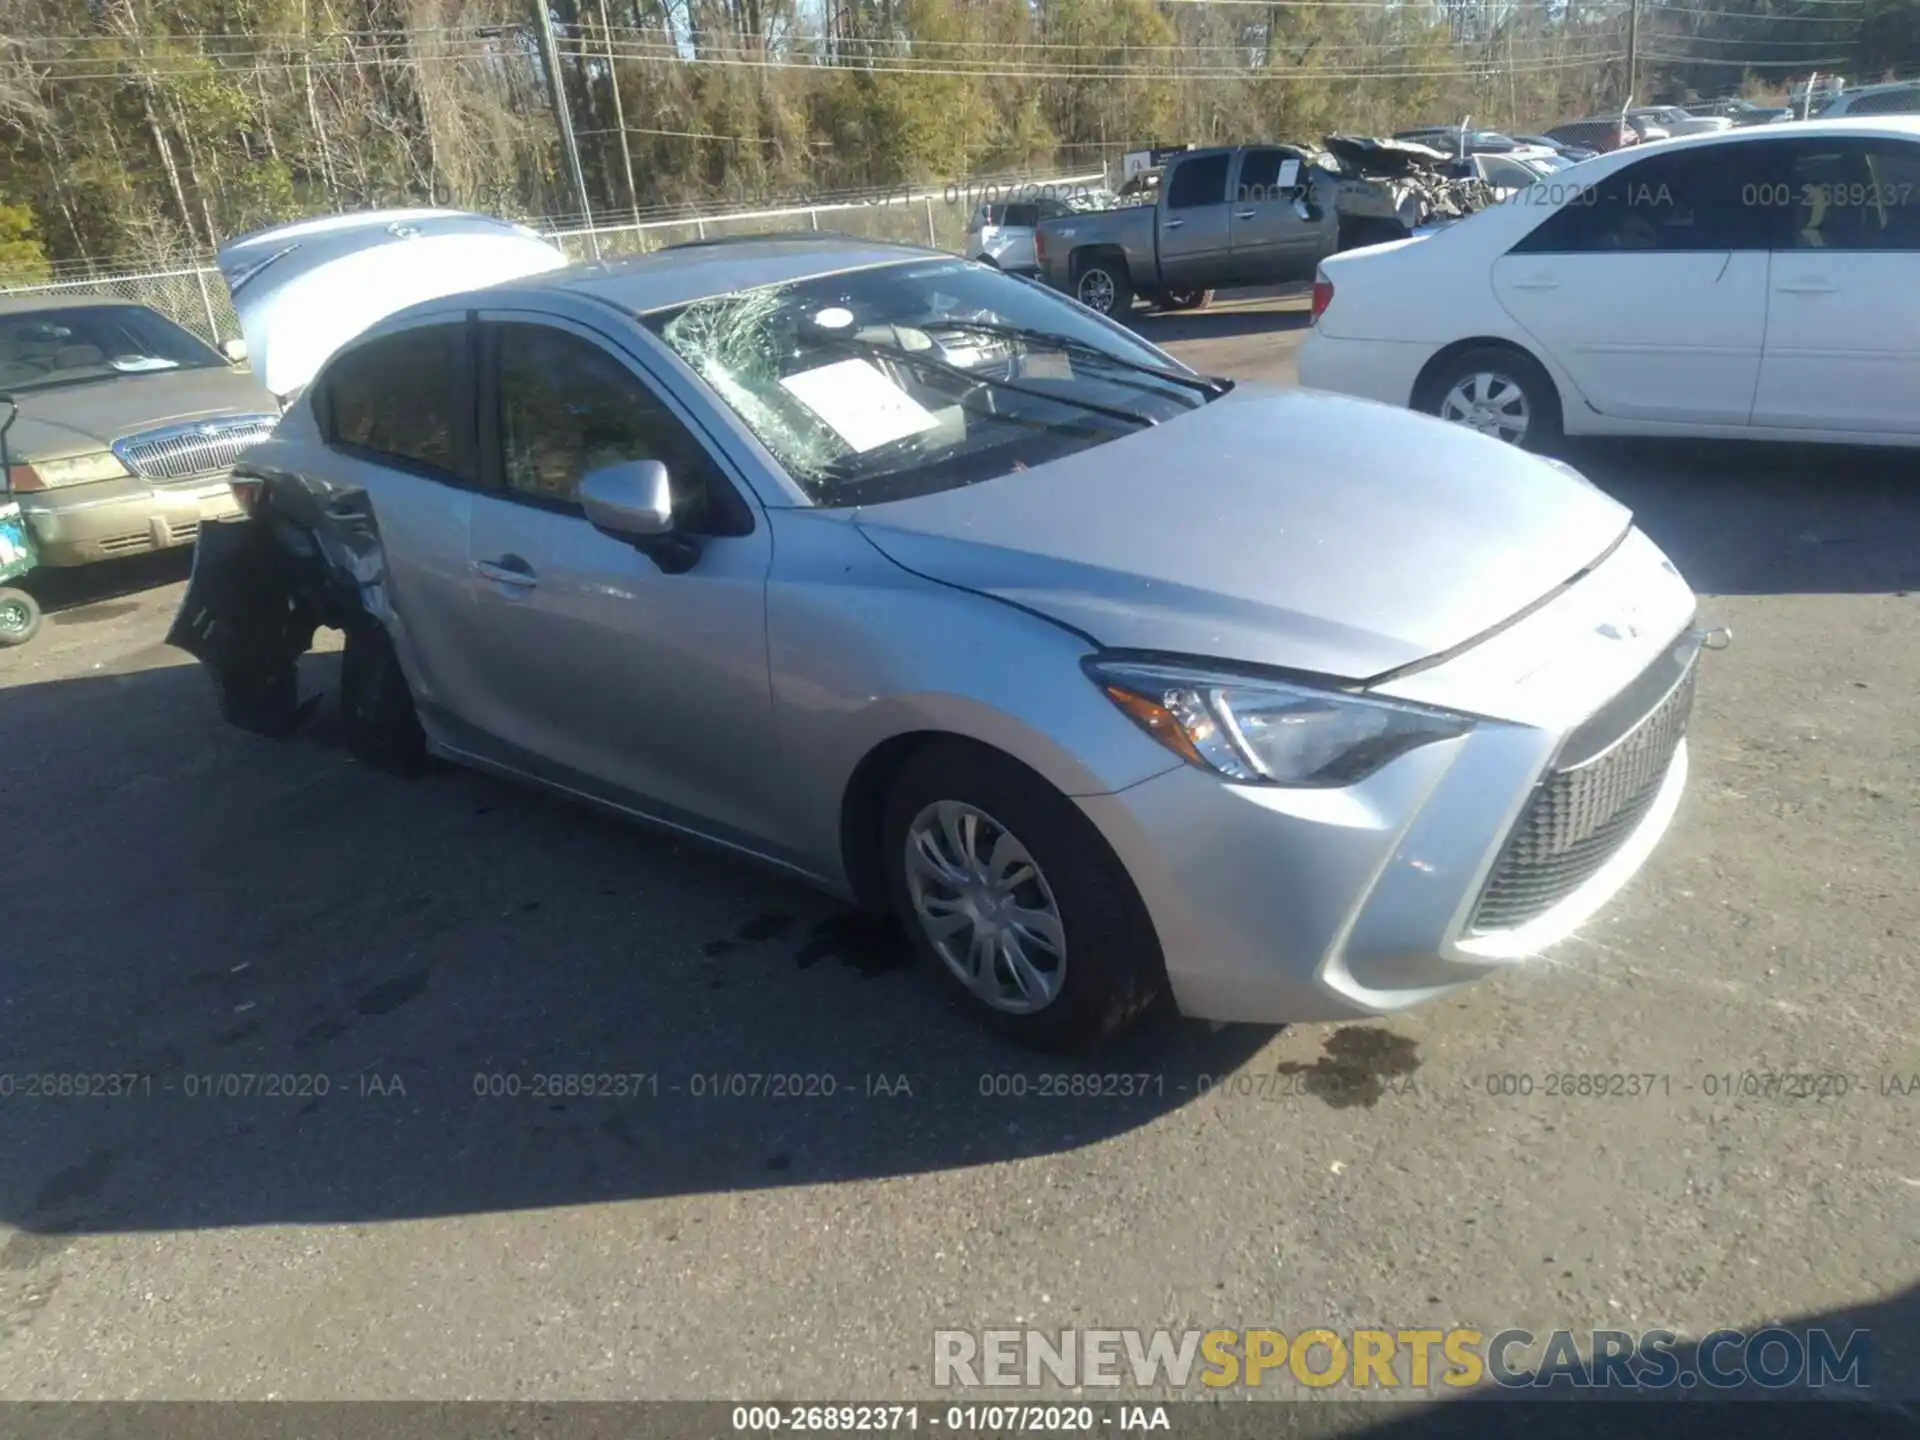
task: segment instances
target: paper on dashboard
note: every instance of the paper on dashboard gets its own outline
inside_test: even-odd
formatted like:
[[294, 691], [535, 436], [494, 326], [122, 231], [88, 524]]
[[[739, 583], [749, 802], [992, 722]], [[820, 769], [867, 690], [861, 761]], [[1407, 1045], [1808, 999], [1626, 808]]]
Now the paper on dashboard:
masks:
[[868, 359], [852, 358], [782, 378], [779, 384], [836, 433], [854, 452], [864, 452], [938, 427], [940, 422]]

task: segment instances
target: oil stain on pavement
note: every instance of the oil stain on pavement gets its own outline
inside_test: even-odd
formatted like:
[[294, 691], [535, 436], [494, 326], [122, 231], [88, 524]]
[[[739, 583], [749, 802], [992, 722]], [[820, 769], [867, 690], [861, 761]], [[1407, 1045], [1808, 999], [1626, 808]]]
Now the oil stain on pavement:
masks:
[[1300, 1088], [1334, 1108], [1373, 1107], [1389, 1091], [1403, 1094], [1419, 1064], [1416, 1042], [1386, 1030], [1344, 1025], [1327, 1037], [1323, 1056], [1312, 1063], [1284, 1062], [1276, 1066], [1279, 1074], [1300, 1077]]

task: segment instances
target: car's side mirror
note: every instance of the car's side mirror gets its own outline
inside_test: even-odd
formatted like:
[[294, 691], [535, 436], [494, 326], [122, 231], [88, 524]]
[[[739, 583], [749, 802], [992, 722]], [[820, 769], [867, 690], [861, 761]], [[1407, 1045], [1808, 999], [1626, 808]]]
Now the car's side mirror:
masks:
[[651, 557], [664, 573], [675, 574], [689, 569], [701, 554], [697, 540], [675, 529], [669, 471], [662, 462], [650, 459], [615, 463], [589, 472], [581, 481], [577, 492], [587, 521], [601, 531], [624, 540]]
[[222, 342], [220, 348], [222, 354], [230, 363], [238, 364], [246, 360], [248, 356], [248, 349], [245, 339], [231, 338]]

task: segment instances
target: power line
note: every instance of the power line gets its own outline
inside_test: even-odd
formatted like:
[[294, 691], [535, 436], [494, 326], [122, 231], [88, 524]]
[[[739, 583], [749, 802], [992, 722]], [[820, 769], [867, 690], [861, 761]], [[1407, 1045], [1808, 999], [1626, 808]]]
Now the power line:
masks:
[[1818, 16], [1814, 15], [1770, 15], [1754, 12], [1696, 8], [1689, 8], [1674, 12], [1690, 17], [1700, 16], [1760, 21], [1769, 26], [1780, 24], [1839, 24], [1857, 26], [1864, 26], [1864, 16], [1858, 13], [1841, 15]]
[[1642, 56], [1646, 61], [1690, 66], [1711, 65], [1734, 66], [1747, 69], [1775, 69], [1798, 70], [1844, 67], [1851, 63], [1851, 57], [1829, 57], [1818, 59], [1800, 59], [1767, 61], [1699, 56], [1682, 56], [1649, 53]]
[[1669, 32], [1653, 37], [1664, 43], [1676, 42], [1708, 44], [1719, 46], [1752, 46], [1772, 49], [1785, 48], [1795, 48], [1804, 49], [1811, 45], [1830, 45], [1836, 42], [1836, 37], [1828, 36], [1794, 40], [1747, 39], [1742, 38], [1697, 34], [1691, 35]]
[[[1117, 42], [925, 40], [908, 37], [852, 38], [797, 36], [778, 42], [779, 49], [820, 52], [824, 58], [851, 49], [899, 49], [908, 60], [926, 52], [929, 59], [941, 58], [936, 52], [1062, 52], [1134, 55], [1226, 54], [1247, 55], [1265, 47], [1253, 40], [1236, 43], [1144, 45]], [[377, 52], [396, 51], [398, 59], [435, 58], [459, 51], [512, 58], [515, 53], [469, 34], [447, 50], [421, 49], [412, 42], [414, 34], [450, 34], [454, 31], [437, 30], [401, 33], [380, 31], [369, 47]], [[253, 48], [204, 50], [200, 56], [166, 54], [168, 60], [253, 58], [279, 55], [280, 47], [258, 45], [265, 35], [210, 34], [168, 37], [218, 45], [228, 41], [252, 43]], [[680, 41], [669, 40], [641, 27], [613, 27], [612, 39], [622, 50], [656, 52], [663, 58], [700, 59], [699, 53], [688, 54]], [[563, 44], [601, 44], [599, 32], [577, 26], [556, 28]], [[136, 57], [77, 55], [50, 57], [37, 63], [102, 65]], [[1349, 44], [1313, 45], [1315, 54], [1378, 50], [1392, 41], [1375, 40]], [[712, 31], [700, 32], [747, 44], [772, 38], [763, 34]], [[358, 56], [314, 64], [353, 63]]]
[[[1153, 69], [1114, 69], [1109, 66], [1004, 68], [985, 64], [967, 67], [898, 63], [837, 65], [728, 57], [688, 57], [673, 53], [644, 54], [617, 50], [614, 59], [638, 63], [797, 71], [821, 75], [880, 74], [1011, 80], [1266, 80], [1385, 80], [1476, 76], [1501, 67], [1483, 63], [1346, 69], [1311, 67], [1274, 68], [1265, 66]], [[395, 60], [280, 61], [223, 67], [213, 63], [222, 57], [207, 57], [198, 63], [46, 72], [38, 78], [57, 84], [81, 81], [133, 82], [144, 79], [203, 79], [213, 77], [238, 81], [260, 75], [376, 68], [384, 62], [416, 66], [430, 62], [462, 64], [524, 59], [531, 62], [534, 56], [503, 56], [493, 50], [406, 57]], [[1623, 57], [1618, 49], [1552, 57], [1520, 56], [1516, 62], [1528, 69], [1563, 70], [1606, 64]], [[605, 63], [604, 51], [562, 45], [557, 53], [570, 60]]]
[[[829, 72], [842, 69], [859, 74], [908, 74], [963, 78], [1047, 80], [1112, 79], [1185, 81], [1203, 79], [1265, 80], [1338, 79], [1342, 80], [1440, 78], [1481, 74], [1495, 67], [1488, 64], [1358, 69], [1299, 67], [1282, 69], [1256, 66], [1217, 68], [1177, 68], [1159, 71], [1092, 66], [1063, 68], [1024, 67], [1020, 69], [911, 64], [895, 61], [877, 64], [867, 60], [849, 67], [732, 56], [687, 56], [674, 52], [645, 53], [622, 47], [616, 57], [641, 62], [729, 68]], [[1620, 58], [1619, 50], [1563, 58], [1525, 57], [1522, 62], [1531, 69], [1568, 69], [1604, 63]], [[573, 58], [603, 59], [603, 52], [567, 51]]]

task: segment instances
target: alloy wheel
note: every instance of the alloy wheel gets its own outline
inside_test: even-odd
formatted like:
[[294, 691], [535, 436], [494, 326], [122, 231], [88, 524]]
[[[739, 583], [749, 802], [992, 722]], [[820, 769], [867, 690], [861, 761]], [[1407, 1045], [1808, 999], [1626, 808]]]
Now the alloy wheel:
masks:
[[1085, 305], [1103, 314], [1109, 313], [1113, 307], [1115, 296], [1115, 289], [1111, 275], [1100, 269], [1091, 269], [1084, 273], [1079, 281], [1077, 298]]
[[923, 808], [908, 827], [905, 839], [905, 879], [917, 923], [944, 964], [984, 1004], [1009, 1014], [1030, 1014], [1045, 1008], [1059, 996], [1066, 974], [1065, 930], [1058, 903], [1035, 859], [1017, 837], [984, 812], [964, 802], [940, 800]]
[[1477, 371], [1460, 377], [1447, 393], [1439, 408], [1439, 417], [1515, 445], [1524, 443], [1532, 417], [1525, 388], [1510, 375], [1492, 371]]

